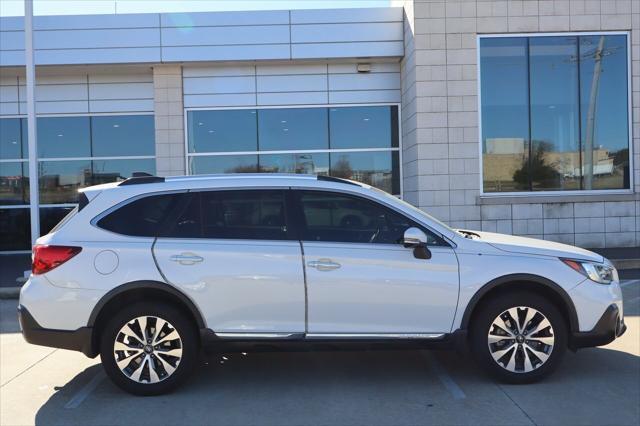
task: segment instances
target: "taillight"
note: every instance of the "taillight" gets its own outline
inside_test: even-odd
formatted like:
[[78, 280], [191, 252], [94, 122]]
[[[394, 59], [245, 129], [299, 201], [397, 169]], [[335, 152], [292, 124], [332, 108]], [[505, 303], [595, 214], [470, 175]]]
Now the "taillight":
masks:
[[33, 249], [32, 273], [36, 275], [45, 273], [59, 266], [72, 258], [82, 251], [82, 247], [48, 245], [36, 245]]

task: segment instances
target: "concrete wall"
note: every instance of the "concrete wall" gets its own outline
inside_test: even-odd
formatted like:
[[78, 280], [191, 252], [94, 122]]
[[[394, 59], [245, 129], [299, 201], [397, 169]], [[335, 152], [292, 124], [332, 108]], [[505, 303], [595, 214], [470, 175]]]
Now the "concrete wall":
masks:
[[[640, 246], [640, 1], [527, 0], [523, 1], [476, 0], [416, 1], [393, 2], [405, 7], [405, 56], [402, 63], [404, 159], [406, 196], [408, 200], [455, 226], [525, 235], [589, 247]], [[580, 31], [596, 31], [630, 30], [632, 43], [634, 193], [617, 195], [539, 196], [527, 194], [522, 197], [480, 197], [478, 131], [476, 38], [479, 33], [506, 33]]]
[[[174, 14], [138, 14], [71, 16], [37, 16], [34, 21], [34, 41], [36, 65], [96, 64], [109, 63], [155, 63], [193, 61], [284, 60], [371, 57], [399, 57], [403, 54], [402, 31], [402, 8], [364, 8], [363, 9], [229, 12]], [[23, 18], [19, 17], [0, 18], [0, 66], [24, 65], [24, 33]]]

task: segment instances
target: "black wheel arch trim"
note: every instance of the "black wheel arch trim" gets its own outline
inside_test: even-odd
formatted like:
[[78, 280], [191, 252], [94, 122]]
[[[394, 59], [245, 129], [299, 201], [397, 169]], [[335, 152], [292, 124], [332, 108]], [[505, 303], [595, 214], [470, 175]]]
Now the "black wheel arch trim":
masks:
[[508, 283], [527, 282], [531, 282], [545, 286], [555, 292], [563, 301], [568, 308], [568, 316], [569, 320], [570, 332], [577, 332], [579, 329], [578, 315], [573, 302], [567, 292], [560, 286], [556, 283], [544, 277], [532, 274], [508, 274], [494, 279], [483, 286], [476, 292], [467, 305], [461, 321], [461, 329], [467, 329], [473, 312], [477, 305], [487, 293], [497, 287]]
[[97, 318], [102, 310], [113, 298], [129, 291], [136, 290], [150, 289], [162, 291], [176, 298], [186, 306], [193, 316], [199, 329], [205, 328], [205, 323], [201, 313], [193, 301], [181, 291], [168, 284], [157, 281], [141, 280], [127, 283], [114, 288], [105, 294], [94, 307], [88, 320], [87, 327], [93, 327]]

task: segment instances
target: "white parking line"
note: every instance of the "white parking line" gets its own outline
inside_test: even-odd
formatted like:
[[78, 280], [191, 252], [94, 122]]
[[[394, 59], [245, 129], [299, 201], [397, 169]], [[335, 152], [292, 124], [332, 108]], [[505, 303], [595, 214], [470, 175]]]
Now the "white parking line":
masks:
[[433, 370], [436, 374], [443, 385], [456, 400], [461, 400], [466, 398], [466, 394], [462, 390], [435, 357], [430, 352], [422, 351], [421, 352], [423, 356], [429, 363]]
[[102, 370], [97, 374], [77, 393], [65, 404], [64, 409], [73, 409], [77, 408], [106, 377], [105, 372]]

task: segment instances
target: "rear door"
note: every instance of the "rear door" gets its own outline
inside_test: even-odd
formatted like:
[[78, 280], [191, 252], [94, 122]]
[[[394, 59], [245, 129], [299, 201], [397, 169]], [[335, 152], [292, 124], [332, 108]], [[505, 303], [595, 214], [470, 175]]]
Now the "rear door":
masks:
[[193, 192], [181, 213], [160, 234], [154, 246], [154, 252], [159, 268], [169, 282], [181, 288], [195, 300], [205, 316], [208, 328], [223, 336], [227, 332], [229, 337], [268, 337], [287, 337], [292, 333], [303, 333], [305, 329], [305, 289], [300, 242], [294, 239], [287, 224], [285, 190], [228, 190]]

